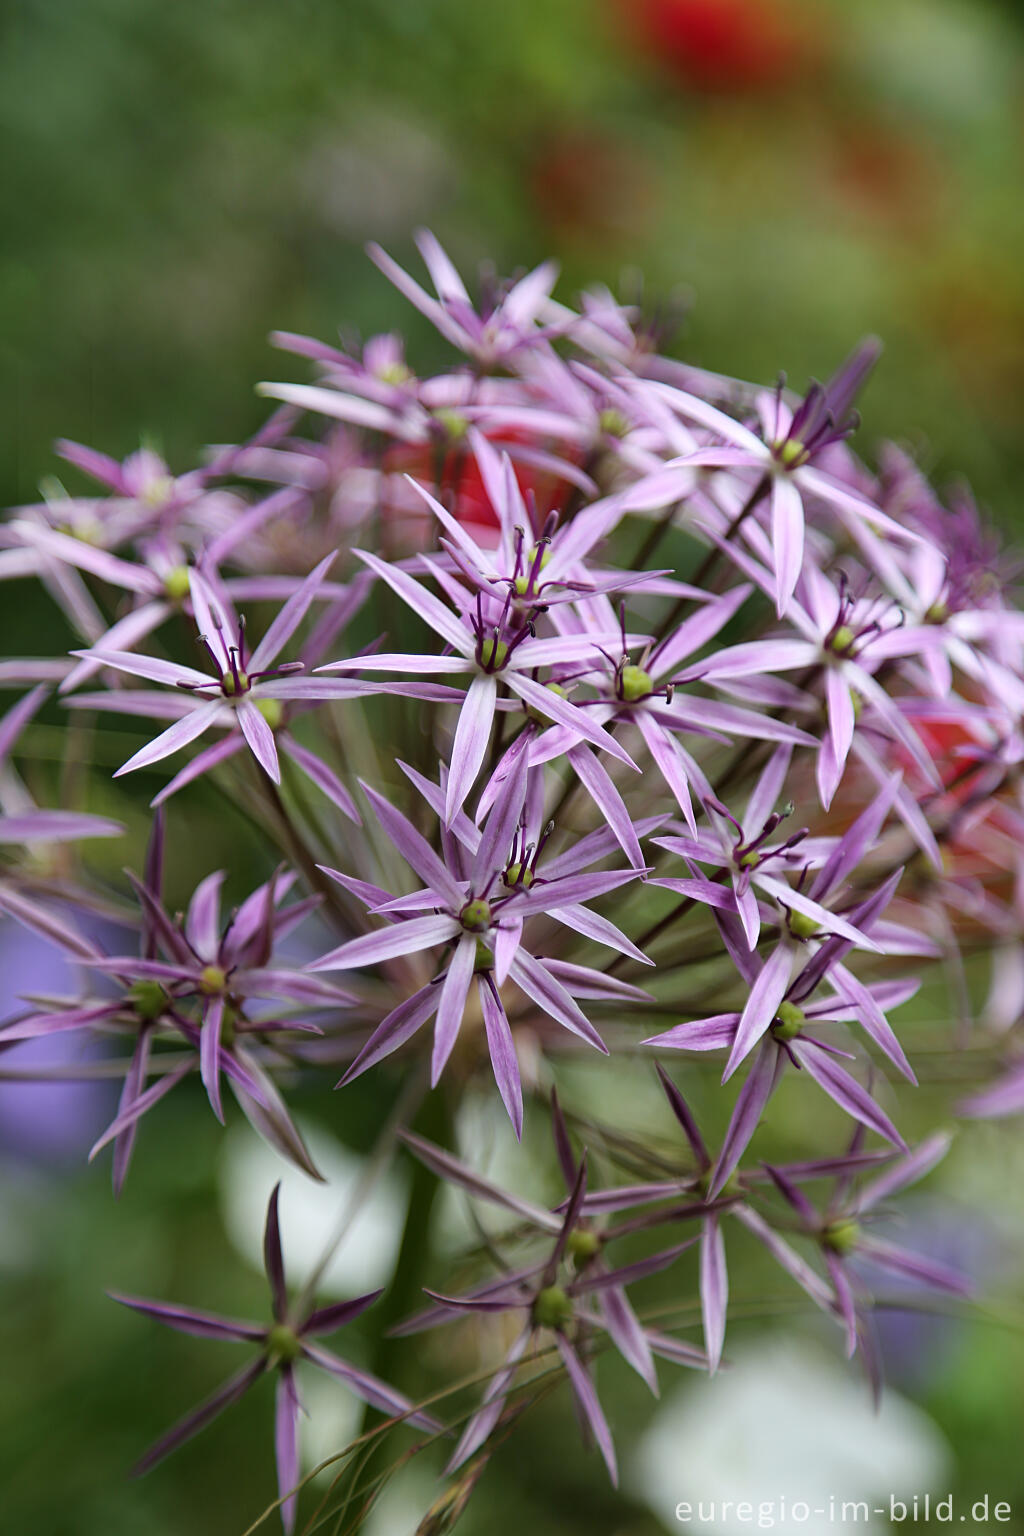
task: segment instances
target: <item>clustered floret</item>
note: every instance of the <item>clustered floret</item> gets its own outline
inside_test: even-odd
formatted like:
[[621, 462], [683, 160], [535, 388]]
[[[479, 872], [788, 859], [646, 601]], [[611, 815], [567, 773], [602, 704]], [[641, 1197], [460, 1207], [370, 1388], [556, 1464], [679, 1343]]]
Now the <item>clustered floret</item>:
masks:
[[[288, 1302], [274, 1191], [264, 1237], [273, 1317], [264, 1325], [118, 1296], [172, 1328], [249, 1343], [256, 1357], [143, 1458], [148, 1467], [274, 1370], [281, 1518], [292, 1529], [299, 1481], [297, 1365], [318, 1364], [387, 1416], [454, 1439], [445, 1474], [487, 1453], [557, 1371], [615, 1480], [613, 1436], [595, 1388], [595, 1355], [606, 1339], [655, 1392], [655, 1358], [714, 1372], [722, 1358], [729, 1314], [726, 1232], [743, 1225], [880, 1378], [867, 1265], [963, 1297], [966, 1279], [871, 1232], [883, 1202], [936, 1165], [950, 1141], [942, 1127], [912, 1149], [898, 1127], [892, 1081], [917, 1082], [898, 1013], [931, 973], [962, 975], [962, 948], [991, 956], [991, 992], [976, 1018], [950, 1020], [950, 1049], [970, 1038], [990, 1075], [956, 1107], [963, 1116], [1024, 1112], [1024, 625], [999, 548], [964, 490], [943, 502], [902, 449], [884, 447], [877, 474], [853, 455], [854, 401], [880, 350], [864, 342], [826, 385], [762, 390], [668, 360], [637, 313], [596, 290], [574, 311], [552, 300], [553, 266], [491, 289], [479, 309], [436, 240], [418, 237], [433, 295], [375, 248], [374, 261], [462, 356], [446, 373], [417, 378], [397, 336], [374, 337], [355, 353], [288, 335], [276, 343], [316, 363], [318, 382], [259, 386], [279, 407], [254, 438], [177, 477], [148, 449], [120, 463], [68, 442], [58, 452], [100, 486], [92, 497], [53, 492], [0, 527], [0, 579], [37, 578], [81, 641], [67, 657], [5, 660], [0, 684], [28, 690], [0, 721], [0, 912], [58, 945], [84, 978], [74, 998], [35, 993], [0, 1029], [0, 1045], [75, 1031], [100, 1040], [124, 1075], [117, 1113], [93, 1152], [112, 1143], [114, 1192], [123, 1187], [143, 1117], [196, 1074], [221, 1121], [226, 1083], [254, 1130], [312, 1177], [320, 1177], [286, 1103], [294, 1079], [340, 1080], [337, 1115], [371, 1068], [406, 1084], [379, 1166], [405, 1147], [435, 1176], [514, 1219], [473, 1261], [484, 1270], [460, 1296], [436, 1292], [400, 1335], [475, 1316], [500, 1357], [462, 1428], [441, 1391], [433, 1414], [314, 1341], [362, 1314], [378, 1293], [316, 1310], [309, 1295]], [[111, 712], [157, 729], [113, 775], [144, 774], [154, 813], [141, 872], [117, 893], [60, 845], [124, 833], [121, 823], [80, 809], [39, 809], [11, 759], [32, 756], [31, 722], [52, 688], [78, 718]], [[436, 1090], [456, 1102], [491, 1076], [518, 1139], [528, 1110], [549, 1112], [565, 1197], [553, 1210], [534, 1205], [411, 1129], [418, 1104]], [[241, 804], [265, 841], [267, 878], [224, 917], [221, 872], [203, 868], [183, 914], [165, 905], [164, 854], [203, 778]], [[603, 1053], [606, 1073], [658, 1073], [675, 1139], [559, 1104], [562, 1064]], [[831, 1102], [835, 1143], [804, 1162], [764, 1161], [764, 1116], [784, 1077], [794, 1105], [818, 1088]], [[676, 1274], [685, 1313], [689, 1246], [695, 1244], [703, 1349], [645, 1321], [627, 1292], [658, 1271]], [[722, 1063], [722, 1132], [702, 1134], [679, 1084], [711, 1055]], [[111, 954], [90, 915], [114, 905], [130, 940]], [[305, 959], [288, 938], [304, 924]]]

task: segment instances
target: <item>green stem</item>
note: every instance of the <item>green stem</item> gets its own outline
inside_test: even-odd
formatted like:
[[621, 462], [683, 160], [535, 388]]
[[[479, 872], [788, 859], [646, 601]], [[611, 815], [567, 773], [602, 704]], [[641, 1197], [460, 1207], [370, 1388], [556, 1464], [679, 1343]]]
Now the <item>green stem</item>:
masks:
[[[429, 1253], [432, 1218], [440, 1185], [438, 1177], [421, 1162], [414, 1160], [405, 1225], [395, 1269], [391, 1282], [373, 1316], [379, 1329], [372, 1367], [374, 1373], [392, 1385], [401, 1387], [409, 1354], [408, 1341], [389, 1336], [390, 1329], [420, 1306]], [[427, 1093], [410, 1127], [423, 1137], [447, 1148], [452, 1145], [453, 1117], [442, 1085]], [[367, 1407], [360, 1433], [366, 1433], [368, 1417], [376, 1411]], [[368, 1466], [368, 1471], [382, 1454], [382, 1446], [378, 1445]]]

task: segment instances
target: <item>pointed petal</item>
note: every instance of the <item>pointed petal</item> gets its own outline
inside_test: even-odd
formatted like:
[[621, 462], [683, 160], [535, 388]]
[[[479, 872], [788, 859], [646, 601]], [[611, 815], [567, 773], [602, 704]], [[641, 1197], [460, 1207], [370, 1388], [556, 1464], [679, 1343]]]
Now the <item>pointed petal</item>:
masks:
[[569, 763], [597, 806], [602, 812], [609, 826], [633, 867], [638, 869], [643, 868], [645, 863], [633, 821], [623, 800], [610, 776], [599, 759], [584, 746], [578, 745], [569, 749], [567, 756]]
[[281, 784], [280, 768], [273, 731], [262, 713], [250, 699], [243, 698], [236, 706], [236, 712], [241, 730], [251, 750], [263, 769], [275, 784]]
[[345, 1326], [359, 1316], [379, 1299], [383, 1292], [382, 1288], [349, 1300], [333, 1304], [313, 1311], [298, 1331], [302, 1336], [328, 1334]]
[[793, 952], [785, 941], [781, 941], [766, 961], [752, 987], [737, 1028], [736, 1035], [722, 1081], [727, 1080], [769, 1027], [776, 1015], [788, 987], [793, 967]]
[[700, 1289], [705, 1347], [708, 1358], [710, 1374], [714, 1374], [721, 1360], [726, 1328], [728, 1297], [728, 1278], [724, 1240], [717, 1214], [711, 1214], [705, 1219], [700, 1252]]
[[181, 789], [244, 749], [244, 739], [241, 734], [233, 732], [221, 740], [202, 750], [154, 796], [150, 804], [156, 810]]
[[388, 585], [447, 643], [462, 657], [469, 657], [474, 653], [473, 637], [465, 624], [431, 592], [398, 566], [389, 564], [371, 553], [358, 549], [353, 551], [370, 569]]
[[377, 932], [361, 935], [314, 961], [306, 968], [313, 972], [362, 968], [390, 959], [419, 952], [445, 942], [461, 932], [457, 919], [443, 915], [424, 916], [393, 924]]
[[287, 1312], [287, 1296], [278, 1211], [281, 1185], [279, 1181], [273, 1189], [268, 1203], [263, 1242], [264, 1264], [271, 1292], [273, 1316], [276, 1322], [282, 1322]]
[[700, 1168], [706, 1171], [711, 1165], [711, 1158], [695, 1120], [681, 1092], [659, 1062], [656, 1069], [670, 1106], [685, 1135], [691, 1150]]
[[399, 852], [427, 885], [434, 888], [454, 910], [458, 910], [465, 899], [455, 880], [442, 861], [422, 836], [402, 813], [364, 782], [362, 787], [387, 835]]
[[565, 727], [577, 737], [581, 737], [604, 750], [633, 769], [638, 768], [629, 755], [612, 736], [590, 721], [585, 710], [572, 704], [527, 675], [509, 670], [505, 674], [507, 685], [538, 713]]
[[425, 1412], [416, 1410], [409, 1399], [375, 1376], [357, 1367], [319, 1346], [303, 1340], [303, 1354], [313, 1362], [345, 1382], [358, 1397], [389, 1416], [405, 1418], [414, 1426], [439, 1434], [441, 1427], [435, 1418]]
[[777, 1085], [784, 1067], [786, 1058], [772, 1039], [765, 1039], [762, 1044], [736, 1102], [716, 1163], [714, 1176], [708, 1190], [709, 1197], [713, 1198], [721, 1192], [738, 1163], [756, 1130], [763, 1110]]
[[519, 1361], [525, 1352], [531, 1337], [531, 1329], [527, 1328], [519, 1335], [507, 1352], [503, 1366], [492, 1378], [485, 1392], [481, 1407], [470, 1419], [445, 1469], [445, 1475], [449, 1475], [462, 1465], [485, 1443], [499, 1420], [508, 1390], [514, 1378]]
[[381, 1060], [400, 1048], [435, 1013], [440, 997], [439, 987], [429, 983], [393, 1009], [376, 1028], [340, 1081], [338, 1087], [346, 1085]]
[[100, 662], [103, 666], [173, 687], [184, 684], [192, 687], [209, 686], [212, 680], [211, 676], [196, 669], [147, 656], [98, 646], [90, 650], [74, 651], [70, 654], [87, 660]]
[[945, 1157], [952, 1141], [948, 1133], [939, 1132], [929, 1137], [918, 1145], [910, 1154], [885, 1171], [862, 1190], [858, 1202], [858, 1211], [866, 1211], [872, 1209], [895, 1193], [923, 1177]]
[[517, 1140], [521, 1141], [523, 1121], [522, 1086], [517, 1058], [509, 1024], [499, 997], [484, 977], [477, 983], [490, 1059], [498, 1089], [513, 1126]]
[[247, 670], [251, 674], [267, 669], [290, 639], [304, 618], [337, 555], [333, 552], [322, 560], [306, 578], [277, 614], [249, 659]]
[[282, 1522], [286, 1536], [290, 1536], [294, 1528], [297, 1506], [296, 1488], [299, 1482], [298, 1425], [299, 1406], [292, 1367], [285, 1365], [280, 1370], [276, 1386], [275, 1403], [275, 1455]]
[[265, 1360], [261, 1357], [243, 1368], [229, 1379], [197, 1408], [193, 1410], [157, 1441], [132, 1469], [132, 1476], [142, 1476], [170, 1453], [195, 1435], [234, 1402], [238, 1401], [265, 1370]]
[[213, 724], [223, 707], [223, 700], [215, 700], [197, 706], [188, 714], [176, 722], [136, 753], [114, 773], [115, 778], [162, 760], [194, 740]]
[[586, 1369], [573, 1348], [560, 1332], [556, 1337], [557, 1346], [569, 1379], [571, 1388], [585, 1420], [591, 1430], [606, 1465], [613, 1486], [618, 1486], [618, 1473], [612, 1437], [594, 1386]]
[[348, 819], [360, 826], [361, 820], [353, 798], [336, 774], [317, 756], [299, 743], [289, 733], [283, 733], [279, 739], [280, 745], [286, 754]]
[[832, 1100], [847, 1113], [901, 1149], [906, 1151], [906, 1143], [891, 1120], [876, 1103], [866, 1089], [828, 1054], [815, 1048], [812, 1043], [796, 1039], [791, 1044], [799, 1062]]
[[771, 525], [776, 578], [776, 607], [779, 618], [783, 616], [787, 609], [802, 568], [804, 544], [804, 511], [799, 492], [791, 477], [783, 472], [773, 475], [771, 491]]
[[476, 937], [467, 933], [461, 939], [450, 962], [447, 975], [442, 985], [435, 1024], [434, 1041], [431, 1064], [431, 1086], [435, 1087], [454, 1046], [463, 1017], [467, 998], [473, 975], [476, 956]]
[[540, 1008], [558, 1023], [606, 1054], [608, 1050], [597, 1031], [578, 1007], [564, 987], [545, 968], [541, 962], [520, 948], [510, 967], [510, 977]]
[[402, 1141], [416, 1157], [441, 1178], [467, 1191], [471, 1196], [489, 1201], [511, 1211], [543, 1231], [559, 1232], [564, 1224], [549, 1211], [489, 1182], [451, 1154], [425, 1140], [414, 1132], [403, 1130], [398, 1133]]
[[256, 1342], [264, 1340], [266, 1329], [258, 1325], [178, 1305], [128, 1296], [108, 1290], [107, 1295], [113, 1300], [145, 1315], [175, 1330], [198, 1337]]
[[478, 775], [488, 748], [497, 695], [497, 683], [493, 676], [480, 674], [472, 681], [460, 714], [453, 744], [446, 796], [445, 821], [450, 826], [455, 816], [461, 809]]
[[220, 939], [220, 892], [225, 876], [224, 871], [217, 871], [204, 878], [196, 888], [190, 901], [185, 922], [185, 931], [189, 941], [196, 953], [204, 959], [212, 959], [216, 956]]
[[[119, 1100], [118, 1115], [122, 1114], [144, 1089], [153, 1033], [150, 1028], [144, 1027], [140, 1029]], [[115, 1138], [112, 1169], [112, 1181], [115, 1198], [120, 1197], [127, 1174], [136, 1137], [138, 1122], [134, 1120], [121, 1135]]]
[[653, 1358], [647, 1337], [622, 1287], [615, 1286], [600, 1294], [599, 1303], [605, 1328], [618, 1351], [646, 1383], [654, 1395], [658, 1395], [657, 1379]]
[[516, 755], [494, 801], [478, 843], [472, 870], [471, 883], [476, 890], [497, 870], [505, 866], [525, 802], [528, 770], [528, 754], [525, 750]]
[[221, 1098], [220, 1073], [221, 1039], [225, 1005], [225, 1000], [221, 995], [211, 999], [203, 1018], [200, 1035], [200, 1068], [202, 1081], [217, 1119], [223, 1124], [224, 1120]]

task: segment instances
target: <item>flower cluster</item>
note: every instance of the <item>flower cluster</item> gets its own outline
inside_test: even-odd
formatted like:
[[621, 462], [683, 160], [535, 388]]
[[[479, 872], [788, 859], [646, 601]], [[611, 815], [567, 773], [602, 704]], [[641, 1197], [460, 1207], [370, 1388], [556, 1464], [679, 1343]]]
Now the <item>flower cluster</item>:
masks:
[[[594, 1385], [598, 1354], [607, 1343], [656, 1391], [655, 1358], [714, 1372], [728, 1343], [727, 1232], [741, 1225], [879, 1377], [870, 1285], [884, 1270], [961, 1297], [967, 1280], [871, 1231], [883, 1202], [937, 1164], [949, 1141], [943, 1128], [908, 1147], [899, 1111], [921, 1068], [902, 1008], [933, 975], [959, 1003], [939, 1045], [986, 1075], [949, 1108], [965, 1117], [1024, 1112], [1024, 619], [995, 541], [963, 489], [942, 500], [902, 449], [883, 447], [876, 472], [853, 454], [854, 403], [880, 351], [865, 341], [826, 384], [762, 390], [669, 360], [640, 314], [596, 289], [575, 310], [553, 300], [550, 264], [474, 299], [435, 239], [418, 237], [433, 293], [374, 248], [371, 258], [458, 354], [446, 373], [418, 378], [394, 335], [346, 351], [293, 335], [275, 341], [316, 364], [316, 383], [260, 385], [277, 407], [259, 434], [177, 477], [148, 449], [120, 464], [70, 443], [59, 452], [100, 489], [19, 509], [0, 527], [0, 579], [38, 581], [80, 641], [68, 657], [5, 660], [2, 686], [28, 689], [0, 723], [0, 912], [56, 944], [81, 972], [77, 996], [34, 995], [0, 1029], [1, 1046], [72, 1031], [96, 1040], [124, 1078], [117, 1114], [93, 1151], [112, 1143], [114, 1190], [123, 1187], [141, 1119], [177, 1085], [197, 1077], [220, 1121], [226, 1083], [255, 1131], [314, 1178], [319, 1176], [286, 1101], [294, 1081], [319, 1082], [340, 1121], [365, 1074], [387, 1074], [399, 1100], [376, 1164], [412, 1154], [434, 1176], [515, 1220], [464, 1260], [464, 1291], [438, 1293], [396, 1332], [470, 1327], [485, 1386], [464, 1423], [456, 1384], [443, 1386], [431, 1412], [313, 1341], [363, 1313], [373, 1295], [314, 1311], [311, 1297], [287, 1301], [275, 1195], [265, 1229], [273, 1318], [264, 1327], [161, 1303], [128, 1303], [176, 1329], [250, 1343], [256, 1358], [159, 1444], [147, 1466], [275, 1369], [281, 1517], [292, 1528], [299, 1482], [297, 1368], [318, 1364], [387, 1416], [448, 1437], [444, 1471], [466, 1495], [486, 1458], [537, 1396], [564, 1379], [614, 1481], [613, 1426]], [[460, 1100], [495, 1088], [518, 1140], [528, 1115], [551, 1115], [565, 1197], [549, 1209], [485, 1178], [457, 1146]], [[165, 851], [212, 790], [245, 816], [265, 867], [261, 884], [224, 907], [237, 876], [199, 866], [181, 913], [165, 899]], [[31, 722], [54, 685], [71, 764], [84, 728], [124, 718], [138, 743], [107, 781], [76, 763], [58, 787], [65, 809], [40, 810], [12, 760], [34, 767]], [[115, 888], [66, 843], [119, 834], [121, 824], [83, 809], [89, 797], [152, 822], [141, 870]], [[617, 1116], [615, 1082], [624, 1072], [651, 1088], [661, 1079], [650, 1125]], [[811, 1147], [772, 1115], [778, 1093], [794, 1126], [820, 1093], [832, 1145]], [[424, 1139], [414, 1127], [430, 1095], [445, 1096], [451, 1144]], [[574, 1103], [574, 1065], [599, 1058], [608, 1091]], [[652, 1325], [637, 1294], [654, 1278], [678, 1306]], [[992, 967], [988, 1001], [971, 1007], [976, 952]], [[678, 1336], [695, 1305], [703, 1347]]]

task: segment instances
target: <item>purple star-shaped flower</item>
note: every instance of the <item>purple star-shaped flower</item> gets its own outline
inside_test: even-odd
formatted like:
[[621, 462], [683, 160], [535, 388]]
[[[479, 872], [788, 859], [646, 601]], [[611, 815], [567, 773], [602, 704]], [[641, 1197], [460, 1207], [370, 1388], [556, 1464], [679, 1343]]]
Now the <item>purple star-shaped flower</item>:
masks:
[[275, 1448], [282, 1520], [286, 1534], [294, 1529], [299, 1479], [298, 1427], [301, 1408], [296, 1379], [296, 1366], [303, 1360], [341, 1380], [359, 1398], [387, 1415], [403, 1419], [434, 1434], [441, 1431], [438, 1422], [384, 1382], [323, 1347], [318, 1340], [355, 1320], [383, 1294], [380, 1290], [322, 1308], [296, 1312], [288, 1298], [278, 1216], [279, 1184], [272, 1192], [268, 1206], [264, 1239], [265, 1266], [271, 1295], [272, 1321], [267, 1324], [252, 1323], [186, 1307], [109, 1292], [111, 1298], [176, 1330], [201, 1337], [258, 1345], [257, 1357], [234, 1374], [202, 1404], [171, 1428], [137, 1463], [133, 1473], [140, 1476], [204, 1428], [270, 1371], [276, 1372]]
[[[436, 1013], [431, 1074], [435, 1086], [454, 1047], [474, 981], [496, 1082], [518, 1137], [522, 1128], [522, 1089], [514, 1045], [502, 997], [502, 988], [508, 979], [556, 1023], [603, 1052], [608, 1049], [571, 994], [590, 986], [592, 996], [644, 997], [642, 993], [586, 967], [572, 966], [567, 972], [535, 955], [523, 936], [525, 922], [541, 914], [647, 964], [641, 952], [608, 919], [590, 911], [585, 902], [637, 879], [637, 869], [585, 873], [587, 866], [613, 851], [614, 835], [604, 828], [550, 861], [543, 861], [543, 841], [531, 842], [523, 819], [527, 793], [527, 763], [522, 756], [491, 810], [482, 832], [461, 813], [455, 817], [442, 859], [403, 814], [369, 787], [362, 786], [389, 840], [426, 886], [401, 898], [332, 870], [326, 872], [355, 893], [389, 925], [377, 932], [360, 935], [313, 962], [312, 970], [348, 970], [443, 946], [449, 953], [443, 972], [393, 1009], [375, 1030], [344, 1078], [347, 1083], [405, 1043]], [[440, 810], [443, 790], [417, 777], [415, 782]]]

